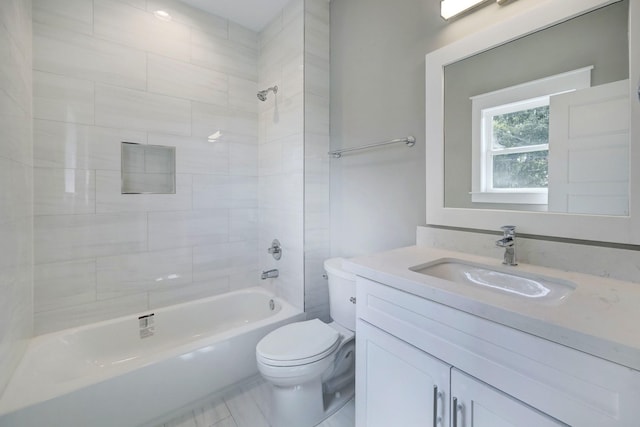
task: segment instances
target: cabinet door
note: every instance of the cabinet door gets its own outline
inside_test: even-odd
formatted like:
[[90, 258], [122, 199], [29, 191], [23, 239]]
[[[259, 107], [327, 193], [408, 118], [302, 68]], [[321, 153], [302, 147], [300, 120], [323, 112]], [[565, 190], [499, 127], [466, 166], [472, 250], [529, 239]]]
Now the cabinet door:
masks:
[[547, 427], [568, 426], [562, 423], [510, 396], [454, 368], [451, 371], [451, 409], [452, 427]]
[[357, 324], [356, 355], [356, 424], [360, 427], [387, 427], [391, 426], [414, 427], [446, 427], [449, 423], [447, 404], [449, 397], [449, 384], [450, 366], [403, 341], [359, 319]]

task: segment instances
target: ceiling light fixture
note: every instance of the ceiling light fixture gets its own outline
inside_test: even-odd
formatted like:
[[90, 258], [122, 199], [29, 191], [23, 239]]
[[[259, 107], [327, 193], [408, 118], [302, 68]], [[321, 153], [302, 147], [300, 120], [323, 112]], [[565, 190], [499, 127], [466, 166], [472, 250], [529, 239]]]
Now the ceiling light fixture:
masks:
[[[488, 0], [442, 0], [441, 5], [441, 16], [446, 20], [463, 13], [468, 11], [482, 4], [488, 2]], [[495, 0], [500, 5], [506, 4], [510, 0]]]
[[157, 10], [153, 12], [154, 16], [160, 20], [168, 22], [172, 20], [172, 18], [170, 14], [166, 11], [162, 10]]

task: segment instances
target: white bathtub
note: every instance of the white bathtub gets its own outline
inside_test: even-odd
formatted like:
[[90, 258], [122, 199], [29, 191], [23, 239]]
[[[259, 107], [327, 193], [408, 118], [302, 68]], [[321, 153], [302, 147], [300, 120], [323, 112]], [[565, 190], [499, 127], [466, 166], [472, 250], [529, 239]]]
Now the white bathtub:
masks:
[[[112, 427], [138, 426], [207, 396], [257, 373], [255, 346], [265, 334], [284, 324], [303, 319], [305, 314], [260, 288], [251, 288], [218, 296], [40, 336], [32, 339], [22, 360], [0, 400], [0, 426], [61, 426]], [[149, 331], [143, 329], [139, 317], [153, 313], [153, 335], [142, 339]], [[274, 308], [269, 307], [272, 299]]]

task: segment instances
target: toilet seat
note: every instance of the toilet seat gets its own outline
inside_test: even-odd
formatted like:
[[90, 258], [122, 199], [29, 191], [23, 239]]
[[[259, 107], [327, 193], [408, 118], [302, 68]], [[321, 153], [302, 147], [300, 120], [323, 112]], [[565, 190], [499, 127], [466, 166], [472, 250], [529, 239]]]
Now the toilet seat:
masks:
[[256, 348], [256, 354], [258, 361], [266, 365], [283, 367], [309, 364], [325, 358], [336, 350], [340, 343], [341, 336], [338, 331], [318, 319], [288, 324], [266, 335], [258, 344]]

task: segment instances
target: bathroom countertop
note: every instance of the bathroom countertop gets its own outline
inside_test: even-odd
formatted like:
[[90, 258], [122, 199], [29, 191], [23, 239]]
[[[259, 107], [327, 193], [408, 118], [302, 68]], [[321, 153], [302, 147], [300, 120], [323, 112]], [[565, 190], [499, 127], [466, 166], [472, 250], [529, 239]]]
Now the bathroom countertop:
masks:
[[[366, 256], [357, 257], [345, 260], [343, 265], [345, 269], [357, 275], [395, 288], [531, 334], [622, 365], [640, 371], [640, 285], [606, 278], [525, 264], [512, 267], [504, 267], [499, 259], [477, 256], [463, 253], [418, 246], [412, 246]], [[482, 287], [456, 283], [424, 275], [408, 268], [442, 258], [453, 258], [499, 268], [513, 268], [515, 272], [553, 277], [570, 281], [576, 284], [576, 289], [563, 300], [556, 302], [543, 302]]]

